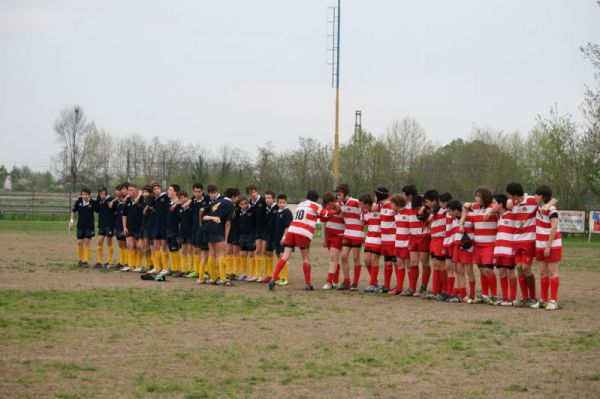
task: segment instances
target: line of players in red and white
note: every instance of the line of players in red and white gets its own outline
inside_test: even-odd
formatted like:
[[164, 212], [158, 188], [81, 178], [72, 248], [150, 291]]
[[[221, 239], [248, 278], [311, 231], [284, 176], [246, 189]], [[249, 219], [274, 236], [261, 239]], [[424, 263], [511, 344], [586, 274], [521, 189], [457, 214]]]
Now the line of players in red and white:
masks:
[[[434, 189], [419, 195], [414, 185], [404, 186], [401, 193], [392, 195], [385, 187], [378, 187], [372, 196], [368, 194], [352, 198], [347, 184], [337, 185], [335, 194], [328, 192], [324, 194], [322, 205], [318, 203], [318, 193], [309, 190], [306, 200], [297, 206], [293, 221], [282, 240], [285, 249], [269, 284], [270, 289], [274, 288], [281, 269], [289, 259], [295, 246], [301, 251], [306, 290], [314, 290], [311, 280], [310, 246], [318, 220], [322, 221], [324, 244], [329, 252], [329, 268], [324, 290], [332, 289], [357, 291], [362, 269], [361, 250], [364, 246], [364, 266], [368, 274], [369, 284], [363, 291], [369, 293], [377, 292], [450, 302], [483, 303], [504, 306], [556, 309], [559, 284], [558, 266], [562, 256], [562, 248], [555, 200], [549, 187], [540, 185], [535, 191], [535, 195], [526, 195], [520, 183], [509, 183], [506, 188], [506, 194], [494, 194], [484, 186], [474, 191], [474, 201], [462, 203], [447, 193], [439, 194]], [[538, 262], [540, 277], [540, 299], [536, 294], [536, 285], [532, 265], [534, 259]], [[480, 295], [476, 295], [475, 264], [479, 270]], [[383, 281], [380, 280], [380, 258], [383, 258]], [[517, 286], [521, 287], [521, 299], [517, 302]], [[395, 287], [391, 282], [395, 274]], [[350, 258], [353, 266], [351, 275]]]

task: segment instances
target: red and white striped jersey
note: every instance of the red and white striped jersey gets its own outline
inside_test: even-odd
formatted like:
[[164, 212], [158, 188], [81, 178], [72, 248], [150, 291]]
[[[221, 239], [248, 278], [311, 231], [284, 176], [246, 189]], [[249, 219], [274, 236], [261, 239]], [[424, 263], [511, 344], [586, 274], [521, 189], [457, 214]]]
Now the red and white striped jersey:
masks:
[[345, 229], [344, 220], [341, 215], [341, 211], [332, 209], [325, 207], [320, 211], [319, 216], [324, 223], [327, 232], [327, 236], [331, 237], [332, 236], [343, 235]]
[[362, 220], [362, 213], [358, 199], [353, 198], [349, 198], [346, 202], [342, 204], [341, 208], [345, 226], [343, 239], [364, 239], [364, 224]]
[[[536, 219], [536, 249], [546, 249], [551, 229], [551, 218], [558, 218], [559, 214], [557, 209], [553, 205], [547, 210], [538, 209]], [[562, 248], [562, 242], [560, 232], [560, 225], [551, 244], [552, 249]]]
[[363, 214], [363, 219], [367, 227], [367, 235], [365, 240], [365, 244], [377, 245], [378, 246], [382, 244], [381, 235], [381, 226], [380, 213], [377, 209], [377, 211], [365, 211]]
[[418, 208], [411, 209], [409, 214], [409, 220], [410, 236], [424, 236], [430, 234], [429, 223], [420, 221], [417, 217], [418, 213]]
[[400, 248], [408, 248], [409, 244], [410, 234], [410, 225], [409, 218], [412, 211], [411, 204], [408, 204], [395, 215], [396, 227], [396, 234], [395, 247]]
[[294, 233], [306, 237], [312, 241], [318, 217], [321, 210], [321, 206], [313, 201], [306, 200], [297, 205], [294, 215], [294, 218], [288, 229], [288, 233]]
[[441, 238], [445, 237], [446, 225], [446, 218], [447, 210], [440, 208], [433, 216], [433, 220], [431, 221], [430, 228], [431, 237]]
[[451, 216], [450, 212], [446, 212], [445, 223], [445, 232], [443, 244], [444, 249], [454, 245], [454, 236], [453, 225], [456, 220], [456, 228], [457, 230], [459, 225], [458, 223], [458, 219], [452, 216]]
[[536, 217], [538, 205], [535, 197], [525, 194], [522, 203], [513, 203], [512, 214], [515, 225], [515, 229], [514, 244], [517, 245], [523, 243], [533, 243], [536, 239]]
[[497, 225], [498, 217], [492, 213], [485, 219], [486, 212], [492, 208], [491, 204], [486, 208], [481, 207], [479, 204], [473, 204], [469, 210], [467, 216], [467, 220], [469, 220], [473, 223], [474, 231], [474, 245], [480, 247], [493, 246], [496, 239]]
[[385, 200], [387, 201], [382, 205], [380, 210], [381, 232], [381, 240], [383, 246], [395, 246], [396, 234], [396, 219], [395, 221], [396, 212], [393, 208], [393, 204], [389, 200]]
[[513, 212], [507, 211], [498, 218], [495, 246], [494, 249], [494, 257], [512, 257], [514, 254], [513, 245], [515, 228], [513, 219], [512, 218]]

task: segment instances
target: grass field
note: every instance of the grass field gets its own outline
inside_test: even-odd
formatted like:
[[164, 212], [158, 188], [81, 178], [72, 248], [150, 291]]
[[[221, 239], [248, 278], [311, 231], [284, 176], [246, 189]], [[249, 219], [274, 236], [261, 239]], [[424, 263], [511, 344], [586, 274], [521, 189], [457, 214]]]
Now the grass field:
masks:
[[[303, 292], [298, 257], [292, 258], [291, 285], [269, 292], [263, 284], [238, 283], [234, 288], [199, 286], [186, 279], [170, 279], [167, 283], [144, 282], [135, 274], [76, 269], [74, 237], [66, 232], [66, 222], [2, 221], [0, 228], [0, 398], [333, 398], [450, 397], [461, 398], [600, 397], [600, 240], [571, 239], [566, 241], [559, 299], [563, 309], [554, 312], [475, 305], [456, 305], [383, 295], [343, 292]], [[324, 250], [315, 244], [313, 251], [313, 282], [320, 287], [326, 273]]]

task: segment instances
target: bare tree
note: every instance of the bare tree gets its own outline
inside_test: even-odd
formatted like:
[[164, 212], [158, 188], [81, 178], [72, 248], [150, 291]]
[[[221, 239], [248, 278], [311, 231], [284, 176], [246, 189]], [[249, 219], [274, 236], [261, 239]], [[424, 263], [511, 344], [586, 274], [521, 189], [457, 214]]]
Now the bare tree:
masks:
[[62, 172], [71, 181], [71, 193], [76, 191], [80, 168], [87, 151], [88, 141], [88, 137], [96, 130], [94, 122], [88, 122], [83, 110], [78, 106], [64, 108], [60, 114], [54, 125], [54, 129], [58, 141], [63, 147], [64, 162], [62, 166], [66, 169]]

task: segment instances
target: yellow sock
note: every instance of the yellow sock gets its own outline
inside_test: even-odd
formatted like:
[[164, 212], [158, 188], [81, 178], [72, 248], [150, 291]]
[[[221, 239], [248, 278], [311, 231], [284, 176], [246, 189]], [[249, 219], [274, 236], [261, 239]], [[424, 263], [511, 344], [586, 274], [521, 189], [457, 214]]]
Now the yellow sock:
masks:
[[136, 251], [136, 263], [137, 267], [142, 267], [143, 265], [143, 259], [144, 255], [142, 251], [139, 249], [137, 250]]
[[219, 273], [221, 281], [225, 281], [227, 272], [226, 257], [224, 256], [219, 256], [218, 259]]
[[181, 254], [180, 257], [180, 271], [183, 272], [187, 272], [188, 270], [188, 266], [187, 258], [188, 260], [188, 255]]
[[268, 276], [272, 276], [274, 272], [274, 268], [275, 266], [274, 262], [274, 258], [272, 255], [266, 257], [265, 266], [267, 270], [266, 275]]
[[161, 256], [162, 268], [166, 270], [167, 269], [169, 269], [169, 252], [167, 251], [161, 251]]
[[233, 260], [233, 256], [229, 255], [227, 255], [225, 259], [226, 265], [226, 273], [230, 275], [235, 273], [234, 265]]
[[205, 271], [207, 270], [206, 266], [208, 261], [206, 262], [203, 261], [203, 257], [201, 256], [199, 256], [198, 270], [199, 278], [203, 279], [204, 277]]
[[209, 255], [206, 267], [209, 273], [211, 282], [212, 281], [216, 281], [217, 277], [217, 268], [216, 266], [214, 257], [210, 256]]
[[85, 247], [84, 258], [85, 256], [85, 262], [89, 262], [91, 258], [91, 247]]
[[190, 273], [196, 270], [195, 269], [193, 262], [193, 255], [189, 254], [187, 256], [187, 272]]
[[97, 262], [102, 264], [103, 262], [103, 246], [98, 246], [97, 249]]
[[171, 253], [172, 257], [172, 269], [175, 271], [180, 271], [181, 269], [181, 255], [179, 251], [176, 251]]
[[108, 256], [106, 262], [106, 263], [111, 264], [112, 264], [113, 260], [114, 252], [113, 246], [112, 245], [107, 247], [108, 251]]
[[242, 275], [242, 273], [240, 261], [240, 257], [238, 256], [233, 256], [234, 272], [237, 276]]
[[79, 261], [82, 262], [84, 262], [84, 249], [83, 244], [77, 244], [78, 252]]
[[119, 254], [120, 263], [124, 266], [127, 262], [128, 257], [126, 248], [121, 248]]
[[136, 250], [128, 250], [128, 254], [127, 261], [129, 267], [133, 269], [134, 268], [136, 267]]
[[254, 257], [250, 257], [248, 258], [249, 268], [249, 272], [252, 277], [258, 277], [257, 270], [257, 265], [256, 258]]
[[193, 271], [194, 271], [199, 274], [200, 272], [200, 255], [193, 255]]
[[162, 268], [162, 255], [161, 251], [155, 251], [154, 256], [155, 267], [157, 270], [161, 270]]
[[263, 256], [257, 256], [255, 257], [256, 261], [256, 269], [257, 277], [262, 277], [264, 276], [263, 271], [264, 273], [264, 269], [263, 264], [264, 266]]
[[288, 277], [289, 267], [287, 261], [281, 270], [280, 275], [280, 279], [286, 279], [286, 281]]

